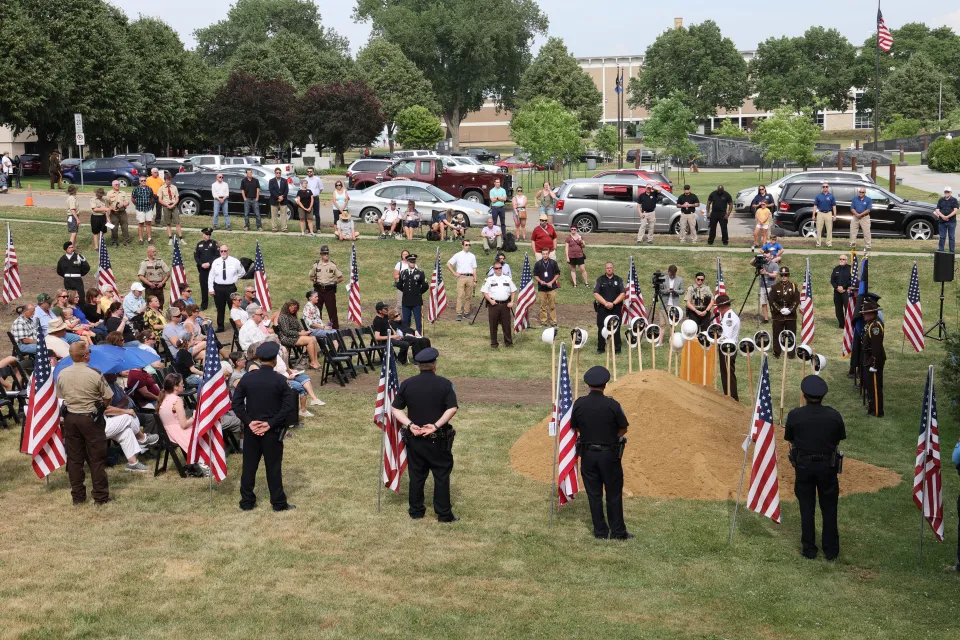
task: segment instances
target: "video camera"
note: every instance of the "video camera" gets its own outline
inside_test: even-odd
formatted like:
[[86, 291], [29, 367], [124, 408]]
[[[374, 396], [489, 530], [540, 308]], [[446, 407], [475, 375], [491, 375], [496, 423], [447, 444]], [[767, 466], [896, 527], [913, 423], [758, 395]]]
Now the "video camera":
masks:
[[767, 260], [766, 255], [762, 252], [758, 252], [750, 259], [750, 264], [755, 267], [758, 274], [761, 272]]
[[651, 284], [654, 290], [659, 290], [663, 288], [666, 282], [666, 276], [658, 269], [653, 272], [651, 279]]

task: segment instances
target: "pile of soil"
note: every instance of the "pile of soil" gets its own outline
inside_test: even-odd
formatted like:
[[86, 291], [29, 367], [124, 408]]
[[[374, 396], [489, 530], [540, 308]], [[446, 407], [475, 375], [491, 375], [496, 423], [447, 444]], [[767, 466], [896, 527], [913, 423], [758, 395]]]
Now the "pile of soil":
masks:
[[[607, 393], [621, 403], [629, 421], [628, 442], [623, 458], [625, 496], [719, 500], [736, 499], [743, 458], [742, 443], [752, 418], [752, 410], [710, 388], [685, 382], [661, 370], [649, 370], [624, 376], [607, 387]], [[551, 482], [553, 439], [548, 436], [549, 416], [522, 436], [511, 449], [511, 464], [520, 474], [545, 483]], [[847, 457], [840, 481], [841, 495], [874, 491], [899, 484], [901, 477], [892, 471]], [[793, 500], [794, 471], [787, 458], [788, 445], [783, 439], [783, 429], [777, 425], [776, 432], [781, 500]], [[749, 485], [749, 468], [744, 479], [744, 499]], [[752, 450], [747, 463], [752, 462]]]

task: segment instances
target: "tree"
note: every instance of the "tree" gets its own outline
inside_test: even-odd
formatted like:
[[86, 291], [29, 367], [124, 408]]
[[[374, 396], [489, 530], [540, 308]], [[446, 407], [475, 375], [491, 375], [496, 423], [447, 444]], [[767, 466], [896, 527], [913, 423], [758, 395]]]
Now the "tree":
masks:
[[751, 83], [755, 90], [754, 104], [760, 109], [773, 110], [783, 105], [791, 106], [797, 111], [806, 108], [846, 111], [848, 105], [850, 89], [855, 83], [856, 49], [835, 29], [826, 29], [818, 26], [809, 28], [801, 38], [771, 38], [759, 44], [756, 56], [749, 65]]
[[575, 57], [570, 54], [561, 38], [550, 37], [541, 48], [535, 58], [522, 76], [516, 98], [518, 107], [535, 98], [540, 97], [556, 100], [565, 108], [576, 113], [580, 122], [581, 134], [585, 135], [590, 131], [596, 129], [602, 116], [602, 95], [591, 78], [580, 66]]
[[631, 78], [628, 87], [628, 105], [633, 108], [641, 105], [651, 108], [657, 101], [676, 96], [689, 108], [696, 119], [703, 120], [714, 116], [719, 109], [738, 109], [749, 94], [747, 65], [732, 40], [723, 37], [717, 24], [708, 20], [699, 25], [669, 30], [660, 35], [646, 50], [643, 70], [638, 77]]
[[745, 139], [749, 137], [748, 133], [745, 130], [733, 123], [733, 119], [722, 119], [720, 127], [719, 127], [711, 131], [711, 135], [730, 138]]
[[386, 123], [380, 103], [373, 91], [362, 81], [334, 82], [326, 86], [315, 85], [309, 88], [298, 102], [299, 114], [299, 128], [302, 135], [313, 135], [316, 144], [334, 149], [337, 165], [344, 165], [344, 152], [350, 147], [371, 145], [380, 135]]
[[396, 117], [396, 139], [404, 148], [415, 149], [431, 149], [445, 136], [437, 116], [424, 107], [418, 105], [409, 107], [401, 111]]
[[533, 0], [358, 0], [353, 17], [358, 21], [371, 21], [374, 31], [397, 45], [431, 83], [455, 150], [459, 150], [459, 126], [469, 112], [478, 111], [488, 99], [499, 108], [512, 108], [520, 77], [530, 60], [530, 45], [536, 33], [545, 33], [547, 20]]
[[912, 137], [920, 134], [924, 124], [919, 119], [909, 118], [905, 118], [900, 114], [895, 114], [883, 124], [880, 131], [881, 139], [888, 139]]
[[515, 142], [525, 150], [535, 164], [546, 165], [553, 160], [554, 166], [578, 156], [582, 150], [579, 121], [575, 113], [564, 108], [559, 102], [550, 99], [538, 98], [528, 102], [521, 108], [513, 113], [510, 125], [511, 134]]
[[[885, 114], [892, 116], [896, 113], [907, 119], [914, 119], [923, 122], [936, 122], [938, 118], [940, 81], [944, 76], [924, 53], [917, 53], [891, 73], [883, 85], [881, 112], [881, 125], [887, 120]], [[945, 83], [943, 87], [943, 105], [956, 105], [956, 97], [952, 83]]]
[[771, 164], [779, 160], [791, 160], [805, 169], [817, 161], [815, 153], [815, 144], [821, 132], [814, 120], [812, 110], [806, 109], [799, 114], [795, 114], [790, 107], [783, 107], [776, 110], [772, 116], [761, 121], [750, 138], [761, 150], [764, 158]]
[[243, 143], [254, 149], [288, 140], [292, 132], [295, 115], [295, 91], [293, 85], [280, 78], [264, 79], [245, 72], [233, 71], [224, 84], [215, 94], [207, 109], [208, 130], [228, 143]]
[[608, 124], [602, 126], [595, 131], [593, 138], [593, 146], [606, 157], [613, 157], [617, 150], [618, 144], [617, 129], [613, 126]]
[[381, 103], [386, 123], [388, 137], [391, 153], [394, 147], [394, 131], [399, 113], [413, 106], [421, 106], [434, 116], [439, 115], [439, 108], [430, 83], [419, 69], [407, 58], [399, 47], [382, 38], [373, 38], [357, 55], [357, 74], [376, 94]]
[[681, 165], [698, 151], [698, 147], [689, 140], [688, 136], [697, 130], [694, 113], [685, 103], [684, 98], [678, 91], [666, 98], [660, 99], [653, 105], [649, 119], [644, 122], [643, 127], [645, 145], [661, 149], [666, 156], [676, 159]]

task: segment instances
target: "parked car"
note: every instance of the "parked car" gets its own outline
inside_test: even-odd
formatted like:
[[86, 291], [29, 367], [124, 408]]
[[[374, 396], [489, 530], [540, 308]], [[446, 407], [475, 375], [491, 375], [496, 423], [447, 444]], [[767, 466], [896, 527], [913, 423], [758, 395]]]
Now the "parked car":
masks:
[[380, 182], [395, 180], [413, 180], [432, 184], [456, 198], [461, 198], [478, 203], [489, 204], [489, 192], [494, 186], [495, 181], [499, 180], [508, 197], [512, 197], [513, 189], [513, 178], [510, 174], [472, 173], [458, 173], [447, 171], [439, 159], [431, 157], [420, 158], [397, 161], [376, 178]]
[[394, 164], [395, 160], [389, 159], [378, 159], [362, 158], [351, 163], [346, 172], [347, 184], [348, 190], [357, 189], [364, 189], [378, 183], [376, 176]]
[[223, 166], [242, 165], [260, 165], [261, 163], [260, 157], [256, 156], [237, 156], [233, 157], [227, 157], [223, 159]]
[[469, 173], [474, 173], [482, 171], [490, 173], [507, 173], [507, 169], [493, 164], [488, 164], [482, 163], [474, 158], [469, 156], [462, 156], [441, 155], [436, 156], [443, 161], [445, 169], [452, 172]]
[[[650, 149], [640, 149], [640, 162], [653, 162], [656, 158], [655, 154]], [[630, 163], [636, 163], [636, 156], [639, 150], [635, 149], [631, 149], [627, 151], [626, 157], [626, 161]]]
[[598, 162], [608, 162], [611, 158], [607, 155], [595, 149], [588, 149], [577, 158], [581, 162], [585, 162], [590, 159], [596, 160]]
[[225, 156], [212, 154], [195, 154], [184, 158], [189, 161], [196, 168], [218, 169], [224, 166]]
[[[637, 207], [637, 197], [645, 185], [635, 179], [611, 177], [581, 178], [565, 180], [559, 187], [553, 225], [559, 230], [567, 230], [574, 225], [583, 234], [598, 231], [620, 231], [637, 232], [640, 222]], [[659, 203], [656, 210], [657, 217], [655, 232], [680, 234], [680, 211], [676, 204], [676, 196], [663, 190], [658, 196]], [[709, 227], [702, 205], [696, 215], [698, 232]]]
[[393, 155], [394, 159], [402, 159], [414, 157], [427, 156], [431, 156], [435, 154], [435, 152], [430, 150], [402, 150], [400, 151], [395, 151]]
[[650, 182], [667, 191], [672, 192], [672, 182], [663, 174], [658, 172], [652, 171], [632, 169], [624, 169], [620, 170], [612, 170], [602, 171], [594, 175], [593, 178], [608, 177], [635, 177], [638, 179]]
[[79, 158], [66, 158], [61, 160], [60, 167], [61, 171], [65, 171], [76, 168], [83, 160]]
[[490, 152], [484, 148], [471, 147], [464, 150], [466, 154], [473, 157], [482, 162], [495, 164], [501, 157], [499, 153]]
[[[829, 183], [837, 203], [837, 219], [833, 224], [834, 235], [844, 235], [849, 233], [849, 226], [852, 215], [850, 206], [860, 187], [866, 187], [866, 194], [874, 202], [870, 217], [872, 237], [904, 237], [916, 240], [928, 240], [937, 234], [938, 226], [934, 204], [905, 200], [883, 188], [869, 182], [850, 178], [843, 180], [834, 180]], [[798, 231], [802, 237], [816, 237], [814, 199], [821, 191], [821, 180], [794, 180], [784, 186], [777, 209], [774, 214], [774, 224], [778, 227], [790, 231]]]
[[528, 169], [536, 168], [539, 172], [544, 170], [544, 166], [532, 163], [528, 157], [520, 156], [510, 156], [495, 163], [496, 166], [507, 170]]
[[[206, 214], [212, 215], [213, 207], [212, 185], [215, 180], [215, 173], [210, 171], [182, 172], [173, 177], [173, 182], [178, 188], [180, 200], [178, 206], [181, 215], [188, 216]], [[243, 217], [242, 195], [240, 189], [241, 180], [245, 177], [245, 170], [231, 168], [217, 171], [222, 174], [229, 187], [229, 211], [231, 215]], [[266, 216], [269, 220], [269, 195], [268, 178], [255, 172], [254, 176], [259, 180], [261, 193], [259, 201], [261, 216]], [[287, 220], [299, 220], [298, 210], [294, 202], [297, 189], [291, 187], [287, 204], [286, 214]]]
[[148, 168], [156, 159], [156, 155], [149, 153], [132, 153], [128, 154], [119, 154], [113, 157], [123, 159], [130, 161], [141, 173], [149, 173]]
[[35, 154], [21, 154], [19, 157], [21, 170], [23, 175], [30, 175], [39, 174], [41, 169], [41, 160], [39, 155]]
[[193, 164], [189, 161], [183, 158], [162, 157], [158, 157], [151, 163], [147, 165], [148, 172], [156, 167], [161, 177], [166, 171], [174, 175], [182, 172], [195, 170]]
[[375, 224], [389, 204], [391, 200], [396, 200], [398, 207], [401, 211], [405, 210], [407, 201], [413, 199], [424, 221], [432, 221], [434, 215], [449, 210], [464, 214], [470, 226], [479, 227], [484, 225], [489, 214], [489, 207], [481, 203], [456, 198], [434, 185], [412, 181], [393, 181], [359, 190], [349, 191], [350, 201], [349, 207], [354, 217], [369, 224]]
[[[212, 169], [200, 167], [196, 171], [205, 173], [209, 175], [212, 182], [217, 174], [222, 173], [226, 176], [226, 172], [234, 172], [245, 177], [246, 170], [251, 170], [256, 178], [262, 178], [268, 181], [275, 177], [274, 169], [258, 165], [233, 165], [228, 167], [219, 169]], [[286, 173], [282, 173], [282, 177], [285, 178], [290, 186], [290, 196], [293, 197], [299, 191], [300, 181], [297, 175], [293, 171]]]
[[64, 184], [81, 184], [81, 172], [83, 184], [110, 185], [115, 180], [119, 181], [121, 187], [126, 187], [137, 184], [141, 171], [129, 161], [118, 158], [92, 158], [84, 160], [78, 167], [64, 171], [61, 163], [61, 170]]
[[[869, 173], [823, 169], [815, 169], [807, 171], [789, 174], [766, 185], [767, 192], [776, 203], [785, 184], [798, 180], [812, 180], [828, 181], [853, 179], [873, 183]], [[738, 192], [735, 199], [735, 207], [738, 212], [749, 212], [752, 201], [758, 193], [758, 187], [751, 187]]]

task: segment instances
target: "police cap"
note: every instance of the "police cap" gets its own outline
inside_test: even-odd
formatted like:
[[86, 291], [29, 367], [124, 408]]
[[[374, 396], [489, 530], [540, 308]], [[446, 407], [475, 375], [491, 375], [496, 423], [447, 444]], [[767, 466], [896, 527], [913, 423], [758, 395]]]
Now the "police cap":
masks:
[[412, 254], [412, 253], [407, 256], [407, 261], [411, 263], [415, 263], [416, 262], [418, 257], [417, 254]]
[[200, 230], [203, 235], [212, 236], [213, 231], [211, 227], [206, 227]]
[[63, 243], [63, 250], [66, 251], [69, 247], [73, 245], [73, 243], [69, 241], [67, 241]]
[[584, 382], [591, 387], [600, 387], [606, 385], [611, 376], [609, 370], [602, 366], [594, 366], [587, 371], [584, 375]]
[[781, 267], [779, 271], [781, 276], [788, 276], [790, 275], [790, 271], [789, 267], [783, 266], [785, 267]]
[[329, 254], [330, 252], [329, 247], [326, 245], [322, 245], [319, 250], [320, 255], [321, 254]]
[[816, 375], [808, 375], [801, 381], [801, 390], [804, 395], [813, 398], [822, 398], [828, 393], [828, 387], [826, 382], [820, 377]]
[[415, 362], [425, 364], [435, 362], [439, 356], [439, 351], [431, 346], [420, 351], [414, 358]]
[[881, 296], [873, 292], [865, 292], [863, 295], [863, 302], [870, 302], [878, 305]]
[[265, 342], [259, 346], [256, 351], [256, 357], [261, 360], [268, 361], [277, 359], [280, 349], [280, 345], [275, 342]]
[[863, 313], [876, 313], [881, 309], [877, 303], [871, 300], [865, 300], [862, 305], [861, 309]]

